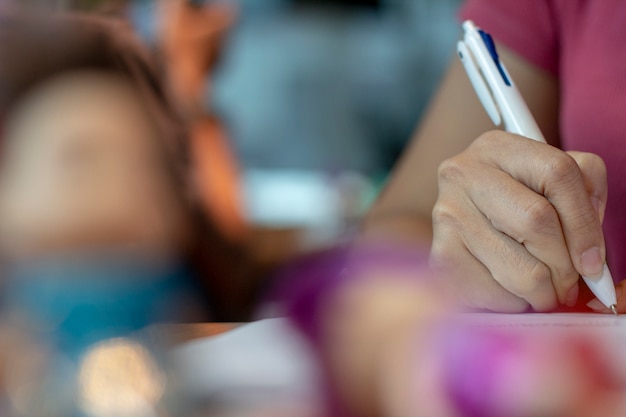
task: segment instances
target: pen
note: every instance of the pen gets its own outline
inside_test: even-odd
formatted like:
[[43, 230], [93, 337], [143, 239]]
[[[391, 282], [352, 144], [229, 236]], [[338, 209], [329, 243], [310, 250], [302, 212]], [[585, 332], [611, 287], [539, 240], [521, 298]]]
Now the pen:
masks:
[[[468, 20], [463, 23], [464, 37], [457, 44], [457, 53], [476, 92], [486, 111], [496, 126], [503, 125], [506, 131], [520, 135], [541, 142], [546, 142], [537, 124], [503, 64], [499, 58], [492, 37]], [[605, 262], [601, 278], [595, 279], [583, 276], [585, 283], [600, 301], [617, 315], [616, 305], [617, 301], [614, 283], [608, 267]]]

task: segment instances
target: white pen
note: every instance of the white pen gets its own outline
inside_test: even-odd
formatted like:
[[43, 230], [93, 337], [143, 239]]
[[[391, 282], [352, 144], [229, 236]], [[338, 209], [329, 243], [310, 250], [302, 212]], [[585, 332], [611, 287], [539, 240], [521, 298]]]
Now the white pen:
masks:
[[[503, 124], [506, 131], [545, 143], [545, 139], [504, 65], [498, 57], [495, 45], [490, 35], [480, 29], [470, 20], [463, 23], [464, 35], [463, 39], [457, 43], [457, 51], [472, 84], [485, 109], [496, 126]], [[583, 276], [583, 280], [597, 298], [617, 316], [616, 306], [617, 302], [614, 282], [606, 263], [601, 277], [595, 279]]]

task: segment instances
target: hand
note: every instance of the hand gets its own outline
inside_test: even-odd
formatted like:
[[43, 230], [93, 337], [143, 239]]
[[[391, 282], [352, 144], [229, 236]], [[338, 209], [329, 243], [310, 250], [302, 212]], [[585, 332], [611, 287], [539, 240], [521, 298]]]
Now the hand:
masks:
[[579, 273], [591, 277], [600, 276], [605, 258], [605, 247], [601, 224], [607, 196], [606, 169], [602, 160], [596, 155], [578, 152], [565, 152], [546, 144], [499, 131], [493, 131], [482, 135], [460, 154], [443, 162], [438, 172], [439, 196], [433, 211], [433, 239], [431, 258], [433, 266], [445, 269], [454, 290], [468, 306], [504, 312], [521, 312], [531, 307], [536, 311], [550, 311], [559, 304], [574, 305], [577, 299]]

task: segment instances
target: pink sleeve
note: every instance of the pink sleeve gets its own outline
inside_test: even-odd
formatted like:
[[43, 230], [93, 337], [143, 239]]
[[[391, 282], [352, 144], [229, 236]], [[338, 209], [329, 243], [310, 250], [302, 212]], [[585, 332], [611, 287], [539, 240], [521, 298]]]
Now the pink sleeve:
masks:
[[459, 16], [462, 20], [471, 19], [480, 27], [493, 36], [495, 40], [515, 52], [535, 65], [553, 74], [557, 74], [559, 67], [559, 48], [557, 14], [556, 16], [554, 2], [550, 0], [467, 0], [460, 10]]

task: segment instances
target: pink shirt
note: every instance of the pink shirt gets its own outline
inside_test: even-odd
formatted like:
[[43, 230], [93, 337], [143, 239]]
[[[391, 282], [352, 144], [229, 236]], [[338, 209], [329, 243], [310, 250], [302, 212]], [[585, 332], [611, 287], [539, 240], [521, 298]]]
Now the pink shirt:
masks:
[[471, 19], [500, 42], [532, 63], [559, 77], [561, 93], [560, 127], [562, 149], [591, 152], [601, 156], [607, 165], [609, 194], [604, 224], [604, 230], [608, 253], [608, 261], [615, 280], [620, 281], [626, 277], [626, 162], [626, 0], [468, 0], [459, 13], [462, 19]]

